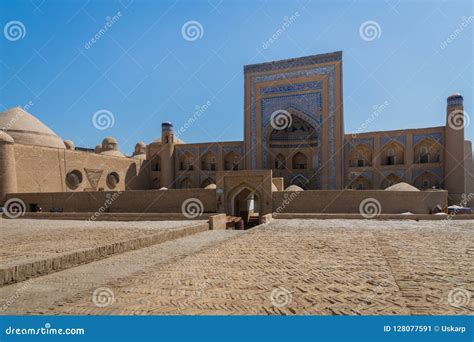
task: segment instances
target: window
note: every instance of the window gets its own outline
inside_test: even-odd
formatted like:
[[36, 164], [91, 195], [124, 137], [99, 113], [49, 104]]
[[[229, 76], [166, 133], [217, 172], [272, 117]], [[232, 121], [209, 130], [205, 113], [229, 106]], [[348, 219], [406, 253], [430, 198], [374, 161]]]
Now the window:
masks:
[[396, 163], [396, 157], [394, 156], [388, 156], [387, 159], [387, 165], [395, 165]]
[[427, 189], [428, 188], [430, 187], [430, 181], [428, 179], [424, 179], [423, 182], [423, 188]]
[[365, 165], [365, 160], [363, 159], [358, 159], [357, 164], [358, 167], [364, 167]]

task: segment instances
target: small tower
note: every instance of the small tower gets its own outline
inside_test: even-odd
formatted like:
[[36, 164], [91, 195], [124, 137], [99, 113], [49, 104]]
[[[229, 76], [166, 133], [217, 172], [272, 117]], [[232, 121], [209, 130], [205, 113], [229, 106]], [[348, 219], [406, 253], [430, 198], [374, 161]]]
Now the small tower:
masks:
[[0, 205], [4, 203], [6, 194], [11, 193], [17, 192], [17, 185], [16, 168], [14, 146], [14, 142], [13, 138], [4, 131], [0, 130]]
[[445, 163], [444, 167], [445, 181], [445, 187], [449, 193], [449, 204], [458, 203], [462, 200], [462, 195], [465, 191], [464, 166], [464, 130], [466, 122], [464, 116], [463, 97], [457, 93], [447, 97], [447, 117], [445, 131], [445, 152], [444, 157]]
[[162, 130], [160, 154], [161, 162], [161, 176], [160, 183], [162, 187], [170, 188], [174, 188], [175, 173], [174, 170], [174, 135], [173, 126], [171, 122], [162, 122]]

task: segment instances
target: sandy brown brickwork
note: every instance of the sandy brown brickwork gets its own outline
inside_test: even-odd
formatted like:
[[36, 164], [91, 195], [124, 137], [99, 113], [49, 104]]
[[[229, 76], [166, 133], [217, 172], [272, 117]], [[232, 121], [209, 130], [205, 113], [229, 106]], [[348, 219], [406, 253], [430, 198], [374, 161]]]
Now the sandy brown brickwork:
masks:
[[24, 280], [36, 276], [46, 274], [125, 252], [149, 246], [207, 230], [209, 225], [204, 221], [172, 221], [150, 222], [96, 222], [78, 221], [20, 220], [8, 220], [0, 219], [2, 230], [0, 241], [0, 285]]
[[150, 268], [145, 272], [106, 285], [115, 293], [115, 303], [105, 308], [95, 307], [91, 301], [91, 291], [76, 296], [63, 305], [51, 307], [48, 312], [54, 314], [231, 314], [311, 314], [326, 315], [365, 314], [369, 315], [390, 314], [474, 314], [473, 299], [458, 307], [450, 305], [448, 301], [451, 291], [461, 289], [467, 293], [474, 292], [472, 257], [474, 242], [473, 221], [434, 222], [339, 220], [276, 220], [269, 224], [250, 231], [234, 239], [174, 262]]

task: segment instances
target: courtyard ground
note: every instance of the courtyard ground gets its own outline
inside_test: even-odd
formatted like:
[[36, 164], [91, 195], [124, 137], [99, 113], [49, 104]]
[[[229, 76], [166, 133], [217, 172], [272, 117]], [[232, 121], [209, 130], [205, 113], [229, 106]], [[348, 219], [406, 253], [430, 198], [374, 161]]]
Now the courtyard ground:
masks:
[[0, 287], [0, 300], [4, 313], [35, 314], [187, 314], [231, 314], [311, 314], [322, 315], [369, 314], [425, 315], [444, 314], [474, 314], [474, 269], [472, 261], [474, 256], [474, 221], [419, 221], [333, 220], [276, 220], [268, 224], [245, 232], [229, 231], [208, 231], [134, 251], [125, 253], [16, 284]]

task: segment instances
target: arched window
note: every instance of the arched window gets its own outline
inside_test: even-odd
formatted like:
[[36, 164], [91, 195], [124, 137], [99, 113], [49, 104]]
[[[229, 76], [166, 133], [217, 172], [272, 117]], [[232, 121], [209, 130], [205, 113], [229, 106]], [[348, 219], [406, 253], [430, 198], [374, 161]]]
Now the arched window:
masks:
[[239, 170], [240, 154], [239, 154], [235, 152], [230, 152], [226, 154], [224, 158], [224, 169], [227, 170]]
[[382, 151], [381, 162], [382, 165], [399, 165], [404, 163], [404, 146], [399, 143], [395, 141], [392, 141], [387, 144], [384, 147]]
[[201, 159], [201, 169], [205, 171], [216, 171], [217, 169], [216, 159], [215, 155], [211, 152], [208, 152], [202, 156]]
[[293, 169], [308, 169], [307, 158], [303, 153], [299, 152], [295, 154], [292, 159], [292, 165]]
[[349, 156], [349, 166], [352, 167], [360, 167], [371, 166], [372, 164], [372, 149], [370, 145], [364, 144], [360, 143], [352, 147]]
[[192, 171], [193, 169], [193, 157], [191, 153], [187, 152], [185, 152], [180, 158], [180, 162], [179, 169], [182, 171], [188, 171], [186, 170]]

